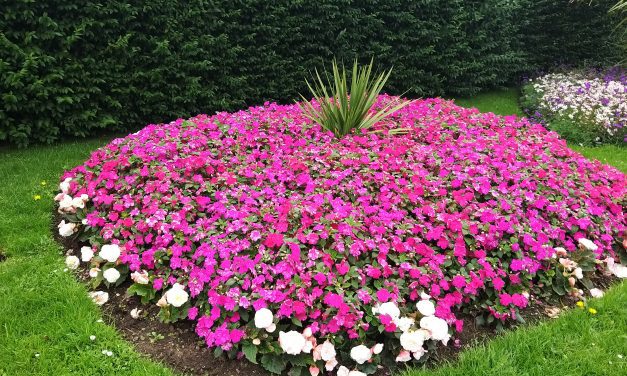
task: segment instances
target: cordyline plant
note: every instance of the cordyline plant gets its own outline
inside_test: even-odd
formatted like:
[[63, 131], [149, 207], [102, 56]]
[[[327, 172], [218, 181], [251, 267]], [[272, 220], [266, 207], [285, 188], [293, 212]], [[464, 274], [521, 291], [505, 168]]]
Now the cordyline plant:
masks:
[[[300, 106], [305, 116], [325, 129], [332, 132], [337, 138], [350, 133], [354, 129], [368, 129], [391, 114], [408, 105], [411, 101], [404, 101], [400, 103], [394, 101], [386, 104], [376, 112], [370, 110], [376, 101], [392, 70], [380, 73], [376, 78], [372, 77], [373, 59], [367, 66], [359, 67], [356, 60], [353, 65], [349, 89], [346, 69], [342, 64], [341, 71], [335, 59], [332, 64], [333, 76], [332, 83], [329, 75], [325, 73], [327, 80], [326, 84], [316, 69], [313, 83], [306, 81], [309, 88], [320, 107], [316, 107], [301, 94], [303, 101]], [[399, 133], [402, 129], [390, 130], [390, 133]]]

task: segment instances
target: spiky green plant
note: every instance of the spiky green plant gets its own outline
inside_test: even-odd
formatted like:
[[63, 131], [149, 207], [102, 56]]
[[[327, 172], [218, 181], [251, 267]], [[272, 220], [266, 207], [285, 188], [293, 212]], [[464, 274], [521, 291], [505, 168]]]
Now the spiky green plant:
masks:
[[[350, 89], [346, 70], [344, 66], [339, 67], [335, 59], [332, 64], [333, 80], [325, 71], [326, 83], [316, 69], [313, 83], [306, 82], [313, 96], [319, 104], [319, 108], [314, 107], [311, 102], [301, 95], [302, 101], [300, 105], [304, 115], [325, 129], [332, 132], [337, 137], [343, 136], [355, 129], [359, 130], [368, 128], [410, 103], [410, 101], [390, 102], [374, 113], [370, 111], [391, 73], [391, 69], [372, 78], [373, 59], [367, 66], [359, 67], [357, 61], [354, 62], [350, 79]], [[390, 131], [394, 133], [402, 130], [398, 129]]]

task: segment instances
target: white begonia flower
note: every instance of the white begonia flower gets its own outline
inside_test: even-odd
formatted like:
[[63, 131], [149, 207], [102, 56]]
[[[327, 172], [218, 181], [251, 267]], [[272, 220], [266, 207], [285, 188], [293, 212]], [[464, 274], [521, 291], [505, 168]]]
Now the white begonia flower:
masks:
[[381, 353], [384, 347], [384, 344], [380, 343], [379, 344], [375, 344], [372, 349], [373, 354], [375, 354], [376, 355]]
[[403, 350], [398, 354], [398, 355], [395, 360], [397, 362], [406, 362], [410, 360], [411, 360], [411, 354], [409, 351]]
[[435, 305], [429, 300], [420, 300], [416, 305], [417, 308], [420, 313], [424, 316], [431, 316], [435, 314]]
[[360, 371], [356, 370], [353, 370], [348, 373], [348, 376], [367, 376], [366, 374]]
[[85, 202], [79, 197], [74, 197], [71, 202], [71, 206], [75, 208], [81, 208], [81, 209], [85, 207]]
[[59, 235], [63, 237], [68, 237], [74, 234], [74, 233], [76, 229], [76, 224], [74, 223], [67, 223], [63, 220], [62, 220], [58, 227], [59, 229]]
[[595, 298], [599, 298], [603, 296], [604, 294], [605, 293], [601, 290], [597, 288], [594, 288], [590, 290], [590, 295]]
[[89, 293], [90, 298], [98, 305], [101, 306], [107, 302], [109, 298], [109, 294], [107, 292], [101, 291], [95, 291]]
[[350, 352], [350, 354], [351, 358], [357, 362], [358, 364], [362, 364], [366, 362], [371, 359], [372, 354], [369, 348], [364, 345], [360, 345], [353, 347]]
[[141, 271], [136, 271], [132, 273], [131, 274], [131, 278], [134, 282], [139, 284], [144, 285], [148, 284], [150, 282], [148, 272], [143, 270]]
[[81, 255], [81, 260], [84, 262], [90, 262], [94, 255], [94, 253], [91, 247], [90, 247], [85, 246], [80, 249]]
[[336, 358], [334, 356], [334, 358], [327, 361], [326, 361], [325, 365], [325, 369], [328, 371], [332, 371], [338, 364], [338, 362]]
[[185, 290], [183, 285], [179, 284], [180, 283], [175, 283], [170, 290], [165, 293], [166, 299], [168, 303], [175, 307], [180, 307], [188, 301], [189, 295]]
[[408, 330], [414, 325], [415, 321], [413, 318], [407, 317], [403, 317], [395, 321], [395, 323], [399, 330], [403, 331], [403, 332]]
[[256, 338], [252, 340], [253, 345], [256, 345], [257, 346], [261, 344], [261, 340], [258, 338]]
[[306, 338], [306, 342], [302, 350], [303, 353], [310, 353], [312, 350], [314, 346], [313, 342], [309, 340], [304, 336], [304, 335], [302, 336]]
[[279, 331], [279, 342], [280, 346], [285, 353], [292, 355], [297, 355], [301, 353], [307, 342], [304, 336], [300, 333], [296, 331], [293, 330], [288, 332]]
[[386, 302], [378, 306], [377, 311], [381, 315], [385, 314], [390, 316], [390, 317], [394, 319], [398, 319], [400, 315], [400, 311], [396, 304], [393, 302]]
[[578, 241], [578, 243], [588, 250], [591, 251], [596, 251], [598, 248], [599, 247], [590, 240], [585, 238], [580, 238]]
[[435, 316], [425, 316], [420, 321], [420, 327], [428, 331], [430, 339], [438, 341], [442, 341], [442, 343], [446, 345], [446, 344], [450, 338], [448, 331], [448, 325], [445, 320], [442, 319]]
[[269, 327], [269, 326], [273, 324], [273, 318], [274, 320], [273, 314], [269, 309], [265, 308], [262, 308], [256, 312], [255, 315], [254, 319], [255, 327], [261, 329], [265, 329]]
[[74, 270], [78, 268], [80, 264], [80, 261], [78, 257], [72, 255], [66, 257], [65, 263], [68, 269]]
[[412, 354], [416, 360], [419, 360], [427, 351], [423, 349], [422, 349], [418, 351], [413, 353]]
[[329, 361], [335, 358], [337, 354], [334, 345], [328, 340], [326, 340], [326, 341], [317, 347], [320, 355], [321, 359], [325, 361]]
[[577, 279], [582, 279], [583, 277], [583, 270], [579, 267], [578, 267], [574, 270], [574, 274]]
[[73, 201], [72, 197], [68, 195], [64, 195], [59, 202], [59, 211], [69, 211], [73, 209]]
[[337, 376], [348, 376], [350, 372], [348, 368], [344, 366], [340, 366], [337, 372]]
[[272, 333], [277, 329], [276, 324], [272, 323], [269, 327], [265, 328], [268, 333]]
[[69, 190], [70, 186], [71, 178], [66, 178], [64, 181], [59, 184], [59, 188], [62, 192], [67, 194]]
[[425, 293], [426, 292], [421, 292], [420, 295], [421, 300], [427, 300], [431, 299], [431, 296], [430, 295]]
[[89, 196], [86, 194], [81, 194], [80, 197], [80, 199], [84, 201], [85, 202], [89, 201]]
[[423, 347], [424, 342], [428, 333], [424, 330], [417, 330], [413, 331], [408, 331], [401, 334], [400, 339], [400, 343], [403, 348], [404, 349], [410, 352], [415, 352], [420, 351]]
[[312, 328], [308, 327], [303, 330], [303, 335], [307, 338], [311, 337], [313, 334]]
[[167, 306], [168, 304], [167, 300], [165, 295], [163, 295], [157, 302], [156, 304], [157, 306], [162, 308]]
[[113, 268], [107, 268], [103, 273], [103, 277], [107, 282], [111, 283], [115, 283], [121, 277], [120, 273], [117, 269]]
[[103, 259], [109, 262], [116, 262], [120, 256], [121, 252], [119, 245], [115, 244], [105, 244], [107, 245], [103, 245], [99, 253], [99, 256]]
[[101, 270], [100, 268], [94, 267], [89, 270], [89, 276], [92, 278], [96, 278]]
[[137, 308], [135, 308], [130, 311], [130, 316], [134, 319], [138, 319], [140, 316], [141, 310]]

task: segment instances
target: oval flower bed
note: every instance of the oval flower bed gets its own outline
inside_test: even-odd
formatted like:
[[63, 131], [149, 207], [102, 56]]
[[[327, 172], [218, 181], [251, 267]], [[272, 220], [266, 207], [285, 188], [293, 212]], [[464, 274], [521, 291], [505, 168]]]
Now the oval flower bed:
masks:
[[[306, 119], [297, 105], [268, 104], [232, 114], [205, 115], [147, 127], [94, 152], [84, 164], [64, 173], [57, 200], [63, 220], [59, 225], [60, 235], [89, 243], [67, 261], [74, 269], [83, 260], [95, 284], [118, 285], [129, 277], [134, 283], [127, 291], [141, 296], [144, 303], [158, 304], [163, 321], [195, 320], [197, 333], [211, 348], [260, 363], [270, 372], [315, 375], [329, 371], [352, 376], [374, 373], [380, 366], [425, 359], [463, 328], [462, 316], [469, 314], [493, 323], [519, 318], [519, 311], [535, 300], [547, 301], [566, 294], [580, 298], [595, 287], [590, 279], [596, 272], [626, 276], [618, 257], [625, 252], [627, 181], [624, 174], [572, 152], [558, 136], [539, 125], [511, 116], [501, 117], [459, 107], [440, 99], [416, 100], [369, 131], [337, 139]], [[95, 302], [107, 302], [106, 291], [92, 292]], [[388, 135], [388, 129], [405, 128], [405, 134]], [[395, 98], [379, 96], [379, 105]]]

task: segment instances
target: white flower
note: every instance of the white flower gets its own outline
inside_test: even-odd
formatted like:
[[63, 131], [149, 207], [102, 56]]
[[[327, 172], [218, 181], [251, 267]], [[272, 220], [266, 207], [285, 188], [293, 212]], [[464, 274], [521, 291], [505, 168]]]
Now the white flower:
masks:
[[428, 300], [432, 297], [430, 295], [425, 293], [426, 292], [421, 292], [420, 295], [421, 300]]
[[317, 351], [319, 352], [321, 359], [325, 361], [329, 361], [335, 358], [337, 354], [334, 346], [330, 341], [326, 340], [325, 342], [320, 345], [317, 346]]
[[594, 244], [591, 240], [584, 238], [580, 238], [578, 241], [580, 245], [581, 245], [585, 248], [590, 251], [596, 251], [598, 248], [598, 246]]
[[363, 345], [359, 345], [357, 346], [356, 346], [351, 349], [350, 354], [351, 358], [357, 362], [358, 364], [362, 364], [366, 362], [371, 359], [372, 354], [369, 348]]
[[574, 270], [574, 274], [577, 279], [582, 279], [583, 277], [583, 270], [579, 267], [578, 267]]
[[71, 202], [71, 206], [75, 208], [84, 208], [85, 206], [85, 202], [79, 197], [74, 197]]
[[348, 376], [367, 376], [366, 374], [362, 372], [357, 370], [353, 370], [348, 373]]
[[116, 262], [119, 257], [121, 253], [120, 247], [116, 244], [106, 244], [108, 245], [103, 245], [99, 253], [99, 256], [103, 259], [109, 262]]
[[400, 339], [401, 346], [406, 350], [410, 352], [416, 352], [421, 350], [425, 341], [427, 334], [424, 330], [417, 330], [413, 331], [408, 331], [401, 334]]
[[88, 195], [86, 194], [81, 194], [80, 199], [85, 202], [87, 202], [89, 199]]
[[81, 260], [84, 262], [90, 262], [93, 257], [94, 253], [91, 247], [90, 247], [85, 246], [80, 249], [81, 255]]
[[101, 291], [95, 291], [89, 293], [90, 298], [98, 305], [101, 306], [107, 302], [109, 298], [109, 294], [107, 292]]
[[375, 354], [376, 355], [381, 353], [383, 349], [384, 345], [385, 344], [380, 343], [378, 344], [376, 344], [372, 349], [373, 354]]
[[71, 255], [73, 256], [67, 256], [65, 262], [66, 265], [68, 269], [74, 270], [78, 268], [80, 264], [80, 261], [78, 257]]
[[73, 200], [71, 196], [67, 195], [63, 195], [61, 198], [59, 202], [59, 211], [71, 211], [73, 208]]
[[348, 376], [350, 372], [348, 368], [344, 366], [340, 366], [340, 367], [337, 372], [337, 376]]
[[403, 331], [403, 332], [408, 330], [414, 325], [415, 321], [413, 318], [407, 317], [403, 317], [395, 321], [395, 323], [399, 329], [399, 330]]
[[419, 360], [427, 351], [423, 349], [421, 349], [418, 351], [413, 353], [414, 358], [417, 360]]
[[100, 268], [94, 267], [89, 270], [89, 276], [92, 278], [96, 278], [101, 270]]
[[175, 283], [172, 288], [165, 293], [166, 299], [168, 303], [175, 307], [180, 307], [188, 301], [189, 295], [184, 289], [184, 286], [178, 283]]
[[280, 331], [279, 336], [279, 342], [280, 346], [285, 353], [292, 355], [297, 355], [301, 353], [307, 341], [304, 336], [300, 333], [294, 330], [287, 332]]
[[261, 340], [258, 338], [256, 338], [252, 340], [253, 345], [256, 345], [257, 346], [261, 344]]
[[312, 329], [309, 327], [308, 327], [303, 330], [303, 335], [307, 338], [311, 337], [313, 334]]
[[[312, 350], [314, 346], [314, 344], [310, 339], [309, 341], [303, 333], [303, 338], [304, 336], [306, 338], [306, 342], [302, 350], [303, 353], [310, 353]], [[314, 341], [316, 340], [314, 339], [313, 339]]]
[[338, 362], [336, 358], [334, 356], [334, 358], [327, 361], [326, 361], [325, 365], [325, 369], [328, 371], [332, 371], [338, 364]]
[[399, 353], [395, 360], [397, 362], [406, 362], [410, 360], [411, 360], [411, 353], [408, 351], [404, 350]]
[[103, 276], [105, 280], [110, 283], [114, 283], [120, 278], [120, 274], [118, 270], [114, 268], [108, 268], [103, 272]]
[[420, 327], [429, 331], [429, 337], [434, 340], [441, 341], [446, 344], [450, 338], [448, 331], [448, 325], [445, 320], [442, 319], [435, 316], [429, 316], [423, 317], [420, 321]]
[[627, 267], [623, 265], [615, 263], [614, 259], [610, 257], [608, 257], [604, 260], [606, 261], [608, 270], [617, 277], [622, 279], [623, 278], [627, 278]]
[[386, 302], [377, 307], [377, 311], [379, 314], [384, 315], [384, 314], [388, 315], [392, 318], [394, 319], [398, 319], [400, 315], [400, 311], [396, 304], [393, 302]]
[[58, 227], [59, 229], [59, 235], [63, 237], [68, 237], [74, 234], [74, 233], [76, 229], [76, 224], [74, 223], [67, 223], [63, 220], [62, 220]]
[[137, 308], [135, 308], [130, 311], [130, 316], [134, 319], [138, 319], [140, 316], [141, 310]]
[[435, 307], [433, 303], [429, 300], [420, 300], [416, 305], [417, 308], [420, 313], [424, 316], [431, 316], [435, 314]]
[[92, 341], [95, 341], [96, 340], [96, 336], [94, 335], [90, 335], [89, 339]]
[[590, 290], [590, 295], [595, 298], [599, 298], [603, 296], [604, 294], [605, 293], [601, 290], [597, 288], [594, 288]]
[[274, 324], [271, 324], [268, 328], [267, 326], [266, 330], [268, 333], [273, 333], [276, 329], [276, 324], [272, 323]]
[[255, 315], [254, 319], [255, 327], [261, 329], [265, 329], [269, 327], [269, 326], [273, 324], [273, 314], [269, 309], [265, 308], [262, 308], [256, 312]]
[[59, 188], [62, 192], [67, 194], [70, 187], [71, 178], [66, 178], [64, 181], [59, 184]]
[[162, 308], [167, 306], [168, 304], [167, 300], [165, 295], [163, 295], [158, 301], [156, 304], [157, 306]]
[[136, 283], [140, 284], [145, 285], [149, 283], [149, 277], [147, 272], [143, 270], [141, 271], [136, 271], [132, 273], [131, 274], [131, 279]]

